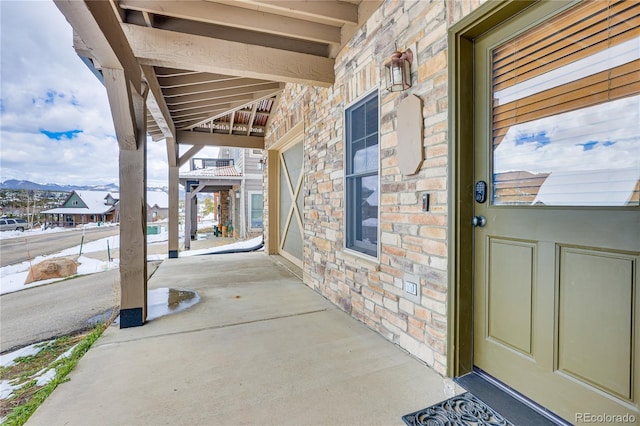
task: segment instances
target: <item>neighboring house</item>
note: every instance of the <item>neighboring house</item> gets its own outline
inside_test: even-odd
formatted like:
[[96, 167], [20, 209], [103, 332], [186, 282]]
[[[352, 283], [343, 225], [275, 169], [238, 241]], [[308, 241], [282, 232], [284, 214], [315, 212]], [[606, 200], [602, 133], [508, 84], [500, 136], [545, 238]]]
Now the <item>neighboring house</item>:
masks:
[[60, 206], [56, 208], [40, 212], [48, 216], [47, 222], [51, 225], [57, 226], [72, 227], [89, 223], [104, 222], [118, 222], [119, 207], [117, 199], [111, 193], [104, 191], [72, 191]]
[[[185, 187], [185, 205], [188, 211], [184, 217], [191, 217], [186, 235], [190, 235], [193, 240], [197, 231], [197, 194], [212, 193], [216, 202], [217, 210], [214, 215], [218, 222], [219, 227], [231, 227], [233, 236], [244, 238], [261, 234], [263, 229], [263, 199], [262, 150], [228, 148], [219, 150], [219, 158], [193, 158], [190, 162], [190, 170], [180, 173], [179, 177], [181, 185]], [[189, 248], [189, 243], [185, 240], [185, 245]]]
[[169, 204], [168, 199], [168, 194], [163, 191], [147, 191], [146, 195], [147, 209], [147, 221], [152, 222], [158, 221], [162, 220], [167, 219], [168, 215]]

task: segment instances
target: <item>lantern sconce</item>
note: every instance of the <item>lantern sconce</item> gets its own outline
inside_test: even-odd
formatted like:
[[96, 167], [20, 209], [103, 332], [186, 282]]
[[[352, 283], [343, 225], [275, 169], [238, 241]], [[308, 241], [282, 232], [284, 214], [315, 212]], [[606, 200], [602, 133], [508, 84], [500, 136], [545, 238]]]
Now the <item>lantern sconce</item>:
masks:
[[388, 61], [384, 64], [385, 70], [385, 74], [386, 90], [393, 92], [397, 92], [405, 90], [412, 86], [411, 77], [411, 66], [413, 59], [413, 54], [410, 48], [402, 52], [398, 50], [392, 54]]
[[265, 162], [263, 158], [260, 158], [259, 162], [257, 164], [257, 170], [263, 171], [264, 170]]

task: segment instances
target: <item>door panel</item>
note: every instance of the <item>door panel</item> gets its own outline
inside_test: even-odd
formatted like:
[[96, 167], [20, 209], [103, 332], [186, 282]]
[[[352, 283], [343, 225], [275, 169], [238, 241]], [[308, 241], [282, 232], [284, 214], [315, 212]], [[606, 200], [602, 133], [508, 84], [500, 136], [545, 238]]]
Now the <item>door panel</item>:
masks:
[[[609, 2], [586, 2], [576, 6], [558, 2], [543, 2], [475, 40], [475, 122], [474, 168], [476, 181], [489, 182], [488, 201], [475, 204], [474, 215], [486, 218], [486, 226], [474, 229], [474, 365], [573, 423], [578, 413], [632, 414], [640, 420], [640, 323], [638, 278], [640, 274], [640, 210], [637, 205], [640, 176], [640, 95], [633, 85], [640, 87], [640, 73], [632, 66], [640, 56], [640, 4]], [[589, 24], [598, 26], [597, 42], [592, 42]], [[578, 51], [576, 36], [586, 47]], [[626, 86], [616, 76], [625, 75]]]
[[303, 142], [300, 141], [286, 148], [279, 153], [279, 250], [280, 254], [302, 267], [303, 250], [302, 211], [304, 203], [304, 195], [302, 189], [303, 175], [302, 171], [303, 161]]
[[578, 380], [629, 400], [632, 398], [630, 383], [632, 363], [631, 352], [633, 345], [632, 325], [634, 278], [634, 257], [621, 254], [579, 249], [571, 247], [560, 247], [558, 329], [558, 370], [573, 377]]
[[535, 245], [528, 242], [514, 241], [496, 238], [490, 238], [489, 243], [489, 276], [487, 288], [487, 294], [488, 336], [508, 346], [531, 356], [531, 340], [532, 336], [531, 311], [532, 294], [534, 279], [533, 272]]

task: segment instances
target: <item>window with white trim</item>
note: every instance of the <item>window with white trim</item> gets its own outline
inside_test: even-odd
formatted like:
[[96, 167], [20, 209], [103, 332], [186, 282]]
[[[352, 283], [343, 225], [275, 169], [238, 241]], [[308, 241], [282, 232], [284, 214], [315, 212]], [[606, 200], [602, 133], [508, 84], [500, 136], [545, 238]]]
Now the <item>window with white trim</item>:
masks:
[[378, 94], [376, 90], [345, 110], [346, 153], [345, 181], [346, 193], [346, 248], [351, 249], [377, 258], [378, 230], [379, 178], [379, 113]]
[[263, 192], [249, 192], [249, 202], [250, 224], [251, 229], [263, 228]]

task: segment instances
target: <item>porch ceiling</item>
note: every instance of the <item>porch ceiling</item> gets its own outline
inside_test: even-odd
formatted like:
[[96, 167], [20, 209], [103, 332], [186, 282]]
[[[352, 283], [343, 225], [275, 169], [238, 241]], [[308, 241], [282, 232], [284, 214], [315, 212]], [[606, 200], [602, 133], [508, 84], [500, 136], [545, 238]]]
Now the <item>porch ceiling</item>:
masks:
[[212, 136], [218, 134], [262, 138], [265, 134], [271, 112], [286, 82], [328, 87], [334, 82], [334, 58], [345, 44], [383, 1], [377, 0], [193, 0], [183, 1], [109, 0], [104, 2], [67, 0], [54, 0], [74, 29], [74, 47], [80, 56], [89, 58], [97, 69], [112, 68], [122, 69], [134, 88], [145, 81], [149, 89], [148, 99], [147, 131], [154, 140], [167, 139], [169, 152], [175, 151], [177, 131], [204, 132], [212, 135], [210, 144], [233, 146], [233, 139]]

